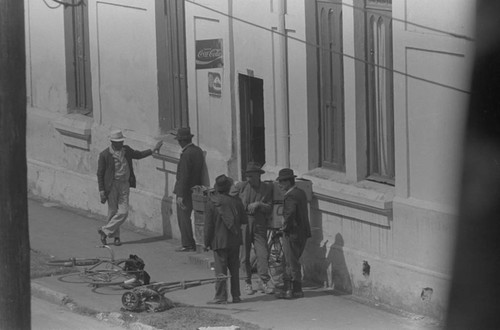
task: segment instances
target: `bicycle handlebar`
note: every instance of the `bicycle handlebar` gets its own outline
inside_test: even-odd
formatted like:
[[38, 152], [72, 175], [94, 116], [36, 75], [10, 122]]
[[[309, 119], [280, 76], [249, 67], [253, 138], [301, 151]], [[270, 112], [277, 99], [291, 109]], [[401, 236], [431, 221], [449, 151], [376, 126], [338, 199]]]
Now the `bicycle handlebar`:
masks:
[[110, 246], [106, 245], [99, 245], [95, 247], [98, 248], [107, 248], [109, 250], [111, 257], [111, 261], [114, 261], [115, 260], [114, 253], [113, 249]]

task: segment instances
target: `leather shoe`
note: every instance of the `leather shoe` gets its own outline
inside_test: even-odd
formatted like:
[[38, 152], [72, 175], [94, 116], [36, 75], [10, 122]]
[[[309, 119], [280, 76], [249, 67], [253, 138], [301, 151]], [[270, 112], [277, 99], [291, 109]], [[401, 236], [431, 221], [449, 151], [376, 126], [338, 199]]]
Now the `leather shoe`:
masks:
[[233, 303], [238, 303], [242, 302], [241, 298], [239, 297], [233, 297], [232, 302]]
[[208, 301], [207, 304], [211, 305], [216, 304], [227, 304], [227, 301], [225, 300], [219, 300], [213, 299], [215, 300]]
[[177, 252], [192, 252], [196, 251], [196, 249], [191, 247], [181, 247], [175, 250]]
[[101, 228], [98, 228], [97, 230], [100, 235], [100, 240], [103, 245], [107, 245], [107, 240], [106, 242], [107, 235], [103, 232]]
[[116, 246], [120, 246], [122, 245], [121, 241], [119, 237], [115, 237], [117, 238], [114, 238], [114, 245]]

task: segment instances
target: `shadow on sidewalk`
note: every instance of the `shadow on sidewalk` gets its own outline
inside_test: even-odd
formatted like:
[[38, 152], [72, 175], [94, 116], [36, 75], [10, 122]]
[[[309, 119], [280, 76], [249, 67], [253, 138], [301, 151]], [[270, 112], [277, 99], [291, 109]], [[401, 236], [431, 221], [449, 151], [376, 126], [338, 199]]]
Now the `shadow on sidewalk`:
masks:
[[168, 240], [169, 239], [162, 235], [161, 236], [151, 237], [149, 237], [137, 240], [127, 241], [122, 241], [122, 245], [142, 244], [149, 243], [153, 243], [155, 242]]

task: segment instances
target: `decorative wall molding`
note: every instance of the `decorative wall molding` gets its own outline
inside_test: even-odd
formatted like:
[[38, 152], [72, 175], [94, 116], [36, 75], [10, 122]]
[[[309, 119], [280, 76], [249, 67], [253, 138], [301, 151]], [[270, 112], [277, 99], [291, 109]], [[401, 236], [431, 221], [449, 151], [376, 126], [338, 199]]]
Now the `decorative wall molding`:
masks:
[[74, 147], [85, 150], [89, 150], [91, 141], [91, 129], [93, 122], [93, 118], [89, 117], [78, 114], [69, 114], [63, 116], [59, 118], [54, 121], [54, 126], [57, 131], [61, 134], [63, 142], [66, 146]]

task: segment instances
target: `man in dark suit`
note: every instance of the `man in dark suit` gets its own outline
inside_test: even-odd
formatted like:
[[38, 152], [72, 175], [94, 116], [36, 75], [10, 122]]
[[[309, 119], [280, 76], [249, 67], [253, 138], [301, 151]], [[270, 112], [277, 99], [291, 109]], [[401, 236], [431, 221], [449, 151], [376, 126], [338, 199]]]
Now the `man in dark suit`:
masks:
[[130, 188], [136, 188], [136, 178], [134, 173], [132, 159], [141, 159], [149, 156], [156, 152], [158, 152], [163, 142], [159, 140], [153, 149], [149, 149], [142, 151], [135, 150], [124, 144], [124, 137], [121, 130], [116, 130], [111, 132], [110, 136], [111, 146], [105, 149], [99, 154], [97, 176], [101, 203], [108, 203], [108, 221], [106, 225], [98, 228], [98, 232], [100, 235], [101, 244], [107, 245], [106, 238], [114, 238], [114, 244], [117, 246], [121, 245], [120, 236], [120, 227], [127, 218], [128, 214]]
[[198, 185], [202, 185], [202, 174], [204, 162], [204, 158], [203, 151], [197, 146], [192, 143], [193, 135], [188, 127], [178, 129], [175, 137], [182, 149], [180, 159], [177, 167], [176, 180], [173, 193], [176, 194], [177, 214], [179, 228], [181, 236], [181, 247], [175, 251], [184, 252], [196, 251], [196, 244], [193, 235], [191, 216], [193, 208], [192, 197], [192, 188]]
[[216, 282], [215, 289], [215, 299], [207, 303], [212, 304], [223, 304], [227, 303], [227, 278], [228, 268], [231, 277], [230, 281], [231, 287], [232, 302], [237, 303], [241, 301], [240, 296], [239, 269], [239, 249], [242, 242], [242, 238], [241, 225], [247, 223], [247, 216], [243, 205], [239, 197], [228, 195], [233, 181], [225, 175], [221, 175], [216, 178], [214, 187], [215, 193], [210, 194], [207, 203], [205, 215], [204, 236], [204, 244], [206, 250], [211, 249], [214, 255], [214, 263], [216, 276], [222, 278]]
[[311, 232], [308, 215], [307, 198], [305, 192], [301, 189], [295, 186], [295, 176], [293, 170], [288, 168], [280, 170], [277, 180], [284, 193], [283, 216], [283, 225], [281, 229], [283, 233], [283, 250], [285, 258], [285, 273], [283, 276], [284, 285], [281, 291], [277, 293], [277, 297], [286, 299], [297, 298], [301, 298], [305, 295], [302, 290], [302, 280], [301, 265], [299, 260], [304, 250], [308, 238], [311, 237]]

